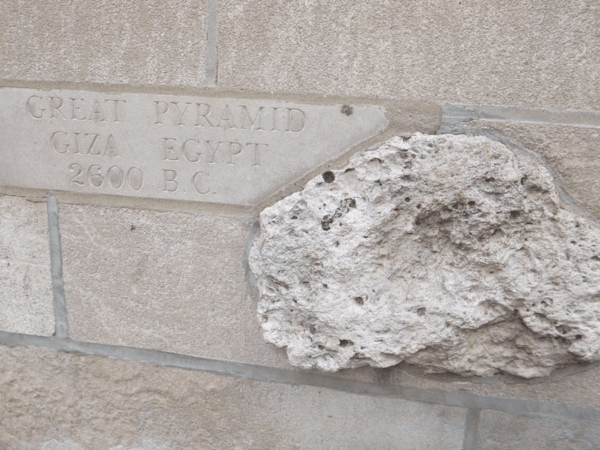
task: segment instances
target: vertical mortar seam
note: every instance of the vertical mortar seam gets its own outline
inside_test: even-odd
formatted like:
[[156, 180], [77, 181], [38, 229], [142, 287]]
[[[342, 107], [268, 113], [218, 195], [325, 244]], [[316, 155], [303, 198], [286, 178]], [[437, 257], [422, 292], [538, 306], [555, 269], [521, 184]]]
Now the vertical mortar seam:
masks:
[[217, 87], [218, 67], [218, 33], [219, 29], [218, 10], [218, 0], [207, 0], [206, 7], [206, 18], [205, 23], [207, 36], [205, 50], [205, 86], [210, 87]]
[[47, 194], [47, 202], [48, 228], [50, 252], [50, 263], [52, 284], [53, 300], [53, 305], [55, 320], [55, 336], [58, 338], [68, 338], [68, 327], [66, 301], [64, 291], [64, 284], [62, 264], [62, 254], [61, 239], [59, 223], [59, 208], [56, 196], [51, 192]]
[[469, 408], [467, 414], [465, 422], [465, 427], [463, 439], [463, 445], [462, 450], [476, 450], [477, 446], [478, 436], [478, 429], [481, 410], [478, 408]]

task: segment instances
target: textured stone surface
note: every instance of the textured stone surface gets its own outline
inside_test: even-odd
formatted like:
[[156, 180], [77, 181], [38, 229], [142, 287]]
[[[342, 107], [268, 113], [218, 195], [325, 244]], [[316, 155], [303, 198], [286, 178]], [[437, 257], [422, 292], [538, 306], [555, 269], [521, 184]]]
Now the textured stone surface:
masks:
[[261, 212], [261, 235], [250, 252], [250, 262], [261, 296], [259, 315], [267, 342], [286, 347], [292, 365], [330, 371], [367, 365], [388, 367], [404, 360], [436, 371], [449, 371], [465, 374], [488, 375], [501, 371], [524, 377], [548, 375], [553, 368], [575, 361], [590, 361], [598, 358], [600, 324], [595, 317], [600, 311], [600, 231], [592, 220], [577, 213], [560, 200], [549, 170], [532, 156], [515, 152], [485, 137], [416, 135], [407, 142], [395, 137], [377, 150], [356, 154], [345, 169], [325, 173], [309, 182], [304, 189]]
[[86, 357], [33, 348], [9, 348], [0, 346], [0, 404], [10, 406], [2, 409], [0, 420], [0, 448], [12, 450], [85, 450], [247, 449], [397, 449], [401, 450], [462, 449], [466, 410], [382, 397], [371, 397], [312, 387], [249, 381], [203, 373], [95, 357]]
[[349, 0], [331, 2], [320, 0], [298, 1], [220, 0], [219, 5], [219, 82], [222, 87], [266, 91], [309, 92], [338, 95], [425, 98], [455, 102], [509, 105], [552, 106], [568, 109], [596, 109], [599, 102], [600, 51], [597, 28], [600, 12], [598, 2], [552, 0], [544, 2], [533, 0], [511, 2], [460, 0], [451, 3], [438, 0], [378, 1], [360, 2]]
[[496, 411], [482, 411], [480, 418], [478, 430], [478, 450], [597, 450], [600, 445], [600, 424], [555, 419], [519, 417]]
[[583, 128], [555, 125], [531, 124], [515, 124], [487, 121], [475, 122], [470, 123], [474, 126], [491, 128], [515, 139], [527, 148], [541, 155], [559, 172], [565, 186], [576, 201], [600, 221], [600, 199], [597, 194], [600, 190], [600, 179], [598, 175], [600, 171], [600, 154], [598, 150], [598, 141], [600, 137], [600, 128]]
[[54, 333], [54, 320], [46, 207], [45, 202], [35, 203], [22, 198], [0, 195], [0, 330], [19, 333], [49, 336]]
[[204, 63], [206, 31], [205, 26], [205, 0], [152, 0], [123, 2], [119, 0], [74, 0], [43, 2], [31, 2], [20, 0], [0, 1], [0, 78], [10, 79], [125, 84], [141, 85], [145, 84], [201, 86], [205, 83]]
[[274, 364], [285, 358], [262, 340], [259, 325], [255, 320], [256, 304], [247, 297], [245, 269], [242, 262], [251, 222], [240, 218], [202, 214], [146, 211], [121, 208], [80, 206], [61, 204], [61, 225], [65, 286], [71, 338], [86, 341], [155, 349], [219, 359]]

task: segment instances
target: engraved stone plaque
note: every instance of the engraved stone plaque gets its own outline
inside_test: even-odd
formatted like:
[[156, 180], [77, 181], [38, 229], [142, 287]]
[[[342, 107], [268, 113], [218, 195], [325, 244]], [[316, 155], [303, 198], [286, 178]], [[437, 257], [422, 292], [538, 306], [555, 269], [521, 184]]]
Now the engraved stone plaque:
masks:
[[387, 125], [384, 109], [380, 106], [328, 104], [316, 105], [283, 101], [147, 94], [107, 93], [80, 91], [1, 88], [0, 95], [3, 106], [0, 112], [0, 185], [6, 186], [97, 194], [255, 206], [286, 185], [331, 159], [341, 155], [351, 147], [381, 132]]

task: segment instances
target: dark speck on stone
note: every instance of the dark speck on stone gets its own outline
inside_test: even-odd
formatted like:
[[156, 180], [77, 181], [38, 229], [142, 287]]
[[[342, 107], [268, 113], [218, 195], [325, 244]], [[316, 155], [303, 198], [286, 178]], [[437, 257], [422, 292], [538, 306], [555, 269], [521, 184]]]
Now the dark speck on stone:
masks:
[[349, 116], [353, 114], [353, 107], [349, 105], [343, 105], [341, 108], [341, 112], [346, 115]]
[[327, 183], [331, 183], [335, 180], [335, 176], [332, 171], [327, 171], [322, 174], [323, 180]]

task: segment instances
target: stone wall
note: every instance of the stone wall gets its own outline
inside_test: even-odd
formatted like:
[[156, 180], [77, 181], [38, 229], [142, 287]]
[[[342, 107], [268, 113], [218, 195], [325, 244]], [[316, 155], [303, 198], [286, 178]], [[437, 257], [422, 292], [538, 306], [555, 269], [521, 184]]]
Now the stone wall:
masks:
[[[600, 366], [596, 364], [565, 365], [547, 377], [527, 379], [501, 374], [490, 377], [466, 377], [444, 373], [433, 374], [404, 363], [386, 369], [364, 368], [328, 373], [292, 368], [284, 350], [264, 342], [256, 312], [258, 297], [248, 265], [248, 251], [258, 228], [258, 215], [264, 207], [301, 188], [309, 178], [329, 168], [340, 168], [353, 152], [414, 132], [482, 135], [539, 153], [556, 169], [565, 188], [581, 207], [600, 220], [600, 160], [598, 149], [600, 126], [600, 4], [596, 1], [419, 1], [229, 0], [41, 1], [7, 0], [0, 3], [0, 90], [79, 91], [99, 95], [135, 95], [248, 100], [316, 105], [371, 106], [384, 109], [387, 123], [355, 144], [330, 153], [255, 202], [216, 202], [146, 196], [97, 195], [35, 184], [54, 181], [32, 161], [23, 183], [0, 168], [0, 448], [13, 449], [413, 449], [594, 449], [600, 447]], [[15, 104], [6, 100], [0, 115], [0, 167], [16, 162], [13, 116]], [[23, 142], [38, 136], [24, 125]], [[270, 172], [288, 170], [283, 159]], [[322, 132], [309, 141], [331, 137]]]

